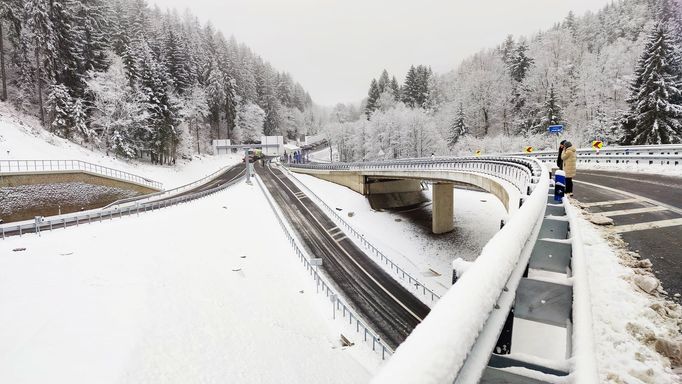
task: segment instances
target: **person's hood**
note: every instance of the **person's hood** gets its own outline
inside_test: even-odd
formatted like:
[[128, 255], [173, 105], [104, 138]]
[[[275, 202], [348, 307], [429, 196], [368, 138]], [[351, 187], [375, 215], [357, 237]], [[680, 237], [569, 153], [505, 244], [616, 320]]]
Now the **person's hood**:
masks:
[[574, 153], [576, 152], [576, 148], [573, 146], [569, 147], [568, 147], [563, 150], [566, 152], [574, 152]]

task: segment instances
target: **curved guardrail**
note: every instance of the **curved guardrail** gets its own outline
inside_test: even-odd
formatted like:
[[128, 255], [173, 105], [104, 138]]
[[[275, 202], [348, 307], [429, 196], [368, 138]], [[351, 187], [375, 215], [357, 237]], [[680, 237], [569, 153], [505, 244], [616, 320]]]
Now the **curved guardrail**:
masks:
[[[597, 151], [591, 148], [577, 149], [578, 163], [589, 164], [632, 164], [648, 166], [665, 166], [682, 167], [682, 145], [676, 144], [672, 145], [638, 146], [623, 146], [605, 147]], [[557, 151], [541, 151], [530, 153], [515, 153], [510, 155], [515, 156], [520, 156], [538, 159], [544, 163], [555, 163], [558, 155]]]
[[532, 191], [533, 185], [542, 174], [541, 165], [536, 161], [519, 157], [507, 156], [496, 156], [494, 157], [441, 157], [434, 159], [404, 159], [389, 161], [366, 162], [356, 163], [291, 164], [287, 167], [294, 168], [345, 171], [377, 171], [394, 169], [405, 170], [443, 170], [463, 172], [471, 172], [499, 178], [508, 182], [518, 189], [522, 195], [529, 195]]
[[172, 189], [154, 193], [140, 197], [140, 196], [118, 200], [102, 208], [103, 209], [107, 209], [117, 205], [121, 205], [133, 202], [141, 203], [144, 202], [149, 202], [155, 200], [159, 200], [164, 198], [182, 193], [195, 187], [206, 183], [217, 177], [236, 165], [232, 165], [221, 168], [217, 171], [206, 176], [198, 180], [192, 182]]
[[[393, 357], [375, 379], [373, 383], [454, 383], [466, 367], [467, 379], [458, 382], [477, 382], [485, 368], [512, 305], [514, 294], [522, 276], [537, 238], [545, 213], [549, 183], [545, 167], [538, 159], [497, 156], [498, 157], [463, 158], [413, 159], [388, 162], [306, 165], [290, 165], [292, 169], [299, 168], [356, 171], [381, 170], [423, 170], [442, 169], [457, 172], [473, 172], [506, 180], [526, 196], [520, 209], [509, 219], [507, 223], [488, 243], [466, 273], [440, 300], [431, 312], [396, 351]], [[422, 355], [427, 351], [431, 352], [428, 359]], [[474, 379], [470, 379], [467, 372], [473, 372]]]
[[0, 160], [0, 173], [24, 173], [47, 172], [57, 172], [80, 171], [91, 173], [138, 184], [144, 186], [159, 190], [163, 190], [163, 184], [159, 182], [134, 174], [78, 160]]
[[139, 203], [121, 208], [116, 206], [106, 209], [97, 209], [81, 212], [45, 217], [38, 220], [31, 220], [6, 224], [0, 224], [0, 235], [4, 240], [7, 236], [18, 235], [20, 236], [26, 233], [39, 233], [44, 230], [50, 230], [99, 221], [116, 217], [120, 218], [124, 216], [128, 216], [155, 210], [198, 199], [225, 189], [235, 184], [245, 176], [243, 174], [224, 184], [208, 190], [161, 201], [153, 201], [145, 203]]

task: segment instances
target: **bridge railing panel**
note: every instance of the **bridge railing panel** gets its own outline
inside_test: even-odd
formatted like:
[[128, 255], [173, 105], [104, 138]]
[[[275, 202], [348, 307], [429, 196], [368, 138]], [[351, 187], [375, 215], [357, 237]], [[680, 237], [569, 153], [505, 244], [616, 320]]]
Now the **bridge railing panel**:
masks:
[[163, 189], [162, 183], [137, 175], [107, 167], [78, 160], [0, 160], [0, 173], [16, 173], [49, 172], [82, 171], [130, 182], [160, 190]]

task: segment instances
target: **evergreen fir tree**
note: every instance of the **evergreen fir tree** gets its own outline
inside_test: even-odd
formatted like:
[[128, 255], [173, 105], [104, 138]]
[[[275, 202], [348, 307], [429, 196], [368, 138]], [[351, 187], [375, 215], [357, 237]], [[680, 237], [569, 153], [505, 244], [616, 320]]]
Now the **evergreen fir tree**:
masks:
[[450, 133], [448, 139], [448, 146], [451, 148], [455, 146], [460, 138], [468, 133], [468, 127], [466, 123], [466, 116], [464, 112], [463, 105], [464, 104], [460, 103], [456, 119], [453, 123], [450, 128]]
[[43, 103], [43, 83], [50, 82], [53, 77], [54, 69], [54, 63], [53, 59], [57, 57], [55, 43], [55, 35], [49, 9], [49, 5], [47, 0], [26, 0], [24, 5], [25, 25], [30, 34], [34, 49], [35, 62], [35, 81], [37, 85], [37, 93], [39, 105], [39, 113], [42, 125], [46, 125], [45, 111]]
[[622, 143], [630, 145], [681, 143], [682, 137], [682, 65], [680, 56], [675, 46], [670, 31], [665, 23], [659, 22], [654, 27], [649, 37], [639, 61], [635, 73], [635, 78], [631, 85], [632, 96], [627, 100], [631, 106], [630, 111], [624, 115], [621, 124], [623, 134]]
[[394, 75], [391, 80], [390, 86], [390, 90], [394, 97], [396, 101], [400, 100], [401, 99], [400, 90], [400, 86], [396, 77]]
[[381, 94], [379, 89], [377, 80], [373, 79], [371, 83], [370, 88], [368, 94], [367, 104], [365, 110], [366, 115], [368, 120], [370, 119], [371, 115], [378, 107], [377, 103]]
[[535, 61], [526, 55], [528, 48], [525, 42], [521, 42], [516, 48], [510, 62], [509, 67], [509, 71], [511, 76], [515, 81], [520, 83], [524, 80], [529, 69]]
[[72, 134], [72, 125], [71, 117], [73, 106], [73, 100], [69, 92], [69, 90], [64, 84], [55, 84], [48, 88], [47, 105], [51, 118], [50, 130], [58, 136], [66, 138], [70, 138]]
[[388, 73], [386, 69], [384, 69], [377, 83], [377, 84], [379, 91], [380, 95], [388, 90], [389, 90], [390, 84], [391, 81]]

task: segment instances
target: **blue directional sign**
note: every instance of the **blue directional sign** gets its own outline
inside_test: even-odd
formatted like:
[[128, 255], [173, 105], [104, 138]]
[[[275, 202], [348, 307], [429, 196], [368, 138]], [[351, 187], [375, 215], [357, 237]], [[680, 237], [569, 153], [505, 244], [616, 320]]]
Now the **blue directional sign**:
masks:
[[548, 127], [548, 131], [551, 133], [559, 133], [563, 132], [564, 128], [564, 126], [562, 125], [552, 125]]

